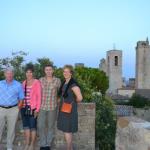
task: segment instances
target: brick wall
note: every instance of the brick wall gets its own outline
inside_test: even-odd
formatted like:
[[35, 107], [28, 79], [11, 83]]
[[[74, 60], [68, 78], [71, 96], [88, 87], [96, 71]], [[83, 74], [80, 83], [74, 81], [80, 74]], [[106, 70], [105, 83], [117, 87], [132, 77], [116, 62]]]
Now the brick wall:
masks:
[[[79, 128], [78, 133], [76, 133], [73, 135], [74, 141], [73, 140], [75, 150], [95, 150], [95, 103], [80, 103], [78, 108], [79, 120]], [[20, 150], [22, 149], [23, 141], [23, 135], [21, 121], [19, 118], [16, 126], [16, 130], [15, 145], [19, 145], [15, 147], [17, 147], [16, 149]], [[65, 142], [63, 134], [60, 130], [59, 132], [56, 128], [56, 136], [54, 141], [53, 144], [54, 149], [59, 150], [59, 149], [64, 150], [62, 149], [66, 150], [65, 146]], [[2, 142], [4, 146], [6, 142], [6, 134], [4, 131], [3, 139]], [[38, 144], [37, 142], [37, 150], [39, 149]], [[20, 148], [17, 148], [19, 147], [20, 145]]]

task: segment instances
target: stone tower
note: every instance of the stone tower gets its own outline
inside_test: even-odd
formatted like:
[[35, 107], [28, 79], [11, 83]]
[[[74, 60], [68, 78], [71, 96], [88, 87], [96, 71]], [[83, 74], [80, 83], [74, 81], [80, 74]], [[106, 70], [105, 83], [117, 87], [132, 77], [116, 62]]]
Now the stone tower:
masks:
[[136, 89], [150, 89], [150, 47], [149, 42], [147, 37], [146, 41], [139, 41], [137, 42], [136, 51]]
[[100, 65], [99, 66], [100, 70], [104, 71], [106, 73], [107, 72], [107, 68], [106, 61], [103, 57], [100, 61]]
[[122, 87], [122, 51], [120, 50], [109, 50], [111, 51], [107, 51], [107, 59], [106, 57], [107, 65], [107, 71], [106, 73], [109, 78], [109, 87], [108, 92], [113, 94], [117, 94], [117, 89]]

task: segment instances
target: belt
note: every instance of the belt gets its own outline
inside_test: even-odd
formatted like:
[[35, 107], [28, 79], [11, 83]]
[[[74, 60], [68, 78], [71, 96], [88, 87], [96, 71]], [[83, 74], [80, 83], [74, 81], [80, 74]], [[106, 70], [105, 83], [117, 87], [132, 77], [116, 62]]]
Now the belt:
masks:
[[1, 108], [9, 109], [10, 108], [16, 107], [18, 104], [14, 104], [16, 105], [8, 106], [2, 106], [0, 105]]

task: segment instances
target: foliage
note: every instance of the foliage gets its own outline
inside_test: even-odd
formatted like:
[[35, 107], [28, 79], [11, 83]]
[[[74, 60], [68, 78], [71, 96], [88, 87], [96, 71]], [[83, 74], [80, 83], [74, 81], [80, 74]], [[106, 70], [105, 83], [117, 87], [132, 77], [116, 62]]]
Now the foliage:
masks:
[[[20, 52], [14, 52], [12, 53], [12, 57], [9, 58], [9, 57], [4, 58], [0, 59], [0, 79], [4, 79], [4, 77], [3, 68], [11, 66], [14, 68], [15, 78], [15, 79], [19, 81], [23, 81], [25, 78], [25, 74], [24, 70], [25, 68], [25, 64], [23, 64], [24, 60], [25, 60], [24, 57], [28, 54], [22, 51], [18, 51]], [[42, 58], [38, 58], [36, 63], [28, 62], [34, 65], [35, 69], [35, 77], [37, 78], [41, 78], [39, 77], [44, 76], [44, 70], [43, 70], [45, 65], [49, 64], [53, 65], [53, 62], [48, 58], [44, 57]]]
[[87, 101], [91, 101], [92, 97], [92, 93], [95, 92], [101, 92], [103, 96], [108, 88], [108, 79], [103, 71], [101, 71], [98, 69], [94, 68], [80, 67], [76, 67], [75, 70], [75, 77], [77, 80], [79, 84], [80, 84], [84, 99]]
[[129, 105], [129, 100], [113, 100], [115, 105]]
[[102, 97], [101, 95], [96, 94], [94, 95], [93, 96], [93, 100], [95, 101], [96, 105], [96, 144], [99, 148], [101, 150], [114, 150], [115, 148], [115, 142], [116, 124], [116, 116], [114, 112], [114, 105], [112, 101], [112, 100], [106, 97]]
[[24, 69], [23, 61], [24, 63], [24, 57], [28, 54], [22, 51], [18, 51], [20, 52], [12, 52], [12, 57], [9, 58], [9, 57], [4, 58], [0, 59], [0, 75], [1, 79], [4, 79], [3, 69], [6, 67], [10, 67], [10, 66], [14, 68], [15, 78], [17, 80], [22, 81], [24, 78], [24, 72], [23, 67]]
[[149, 99], [137, 94], [133, 94], [133, 95], [130, 99], [128, 104], [134, 107], [139, 108], [150, 107], [150, 100]]
[[63, 79], [63, 69], [61, 68], [55, 68], [54, 75], [61, 79], [62, 82]]
[[53, 65], [53, 63], [49, 58], [45, 57], [41, 58], [39, 58], [37, 59], [37, 63], [34, 64], [35, 70], [35, 77], [39, 79], [39, 78], [44, 76], [44, 66], [49, 64], [52, 65]]

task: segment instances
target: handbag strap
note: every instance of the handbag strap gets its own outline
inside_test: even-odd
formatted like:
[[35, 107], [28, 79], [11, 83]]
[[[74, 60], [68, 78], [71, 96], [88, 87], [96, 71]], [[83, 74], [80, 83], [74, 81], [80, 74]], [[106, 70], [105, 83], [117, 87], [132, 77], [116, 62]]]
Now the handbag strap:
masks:
[[[66, 90], [63, 92], [62, 90], [62, 93], [61, 93], [63, 101], [62, 100], [63, 104], [65, 102], [64, 95], [64, 94]], [[70, 102], [72, 103], [68, 103], [72, 105], [74, 101]]]
[[[70, 104], [72, 105], [74, 101], [70, 102], [72, 103], [67, 103]], [[63, 104], [65, 101], [63, 96], [63, 98]]]

